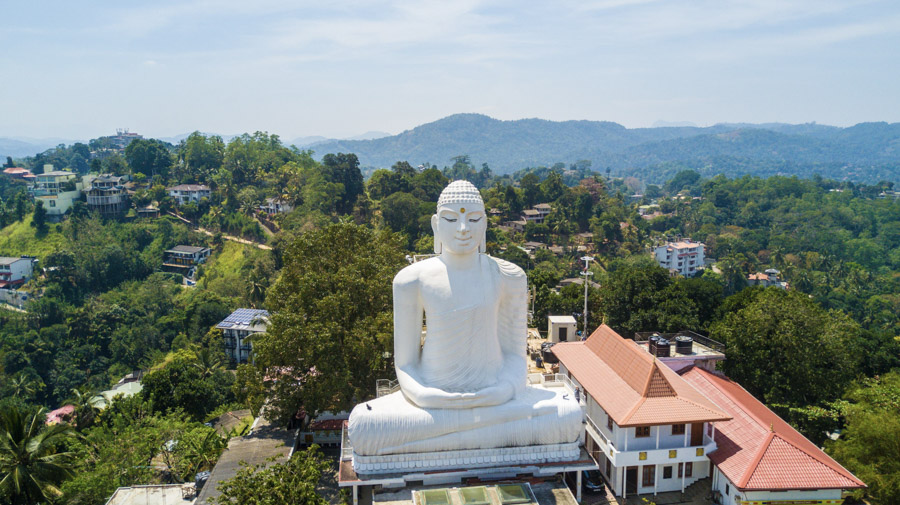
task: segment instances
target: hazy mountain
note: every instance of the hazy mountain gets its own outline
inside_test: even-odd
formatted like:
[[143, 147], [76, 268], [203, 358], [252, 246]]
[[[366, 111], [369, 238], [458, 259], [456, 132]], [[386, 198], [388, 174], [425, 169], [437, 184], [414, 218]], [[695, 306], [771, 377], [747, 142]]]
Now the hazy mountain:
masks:
[[391, 134], [378, 131], [369, 131], [362, 134], [344, 139], [336, 139], [320, 136], [313, 136], [299, 137], [287, 143], [289, 145], [294, 145], [300, 148], [306, 148], [316, 146], [323, 143], [338, 142], [349, 140], [351, 141], [360, 140], [372, 140], [391, 136]]
[[861, 180], [898, 179], [896, 167], [900, 162], [900, 124], [866, 123], [847, 128], [814, 124], [718, 124], [710, 127], [680, 126], [628, 129], [616, 123], [592, 121], [571, 121], [557, 122], [538, 119], [503, 121], [477, 114], [457, 114], [387, 137], [371, 140], [326, 141], [314, 146], [317, 157], [336, 152], [354, 152], [364, 167], [388, 167], [402, 159], [414, 164], [431, 163], [441, 167], [451, 164], [451, 157], [468, 154], [476, 167], [487, 162], [495, 173], [509, 173], [530, 166], [549, 166], [557, 162], [571, 163], [584, 159], [591, 160], [594, 168], [601, 171], [609, 167], [614, 175], [637, 175], [647, 180], [658, 180], [666, 174], [685, 167], [699, 169], [704, 175], [756, 173], [763, 175], [779, 173], [807, 176], [817, 173], [830, 177], [853, 177]]
[[4, 161], [7, 156], [15, 158], [19, 158], [27, 156], [34, 156], [35, 154], [57, 146], [60, 144], [72, 144], [80, 140], [75, 140], [59, 138], [41, 138], [19, 137], [8, 137], [4, 138], [0, 138], [0, 160]]
[[683, 126], [692, 127], [696, 127], [697, 125], [689, 121], [670, 121], [658, 120], [651, 126], [655, 128], [664, 127], [685, 127]]

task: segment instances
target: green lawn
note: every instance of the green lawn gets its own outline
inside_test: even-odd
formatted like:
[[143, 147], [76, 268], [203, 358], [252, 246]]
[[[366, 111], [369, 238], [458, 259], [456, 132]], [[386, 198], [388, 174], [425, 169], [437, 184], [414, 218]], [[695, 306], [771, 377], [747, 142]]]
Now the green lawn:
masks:
[[56, 224], [48, 224], [48, 231], [41, 237], [36, 236], [36, 229], [31, 226], [32, 216], [28, 214], [23, 221], [14, 223], [0, 230], [0, 256], [10, 256], [33, 255], [42, 260], [51, 253], [63, 247], [66, 241], [64, 236], [56, 231]]
[[236, 298], [242, 297], [245, 293], [247, 284], [246, 275], [246, 270], [256, 257], [267, 253], [255, 247], [225, 240], [222, 246], [215, 249], [211, 257], [202, 267], [202, 275], [198, 280], [198, 284], [202, 287], [210, 290], [222, 296]]

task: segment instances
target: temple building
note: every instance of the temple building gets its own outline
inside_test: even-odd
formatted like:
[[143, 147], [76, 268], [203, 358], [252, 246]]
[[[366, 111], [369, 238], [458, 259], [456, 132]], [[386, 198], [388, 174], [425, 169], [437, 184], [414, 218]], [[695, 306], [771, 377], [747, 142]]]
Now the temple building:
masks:
[[[704, 481], [720, 504], [776, 505], [782, 503], [840, 504], [844, 491], [865, 487], [863, 483], [737, 384], [713, 369], [716, 362], [724, 358], [724, 348], [710, 349], [716, 342], [695, 343], [691, 351], [672, 352], [658, 358], [652, 338], [664, 339], [673, 335], [655, 335], [635, 341], [623, 338], [603, 324], [585, 342], [561, 342], [551, 349], [560, 360], [560, 373], [585, 393], [585, 447], [599, 466], [602, 475], [617, 497], [678, 491], [684, 493], [692, 484]], [[673, 337], [686, 337], [688, 331]]]

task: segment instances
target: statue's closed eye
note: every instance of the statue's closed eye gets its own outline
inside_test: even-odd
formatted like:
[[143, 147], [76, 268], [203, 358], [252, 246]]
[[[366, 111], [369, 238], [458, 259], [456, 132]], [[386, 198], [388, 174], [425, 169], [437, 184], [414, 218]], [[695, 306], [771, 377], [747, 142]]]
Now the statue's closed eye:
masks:
[[456, 222], [457, 220], [457, 218], [453, 218], [443, 217], [441, 218], [449, 222]]
[[479, 222], [482, 218], [483, 217], [479, 217], [477, 218], [473, 218], [469, 219], [469, 221], [474, 223], [475, 222]]

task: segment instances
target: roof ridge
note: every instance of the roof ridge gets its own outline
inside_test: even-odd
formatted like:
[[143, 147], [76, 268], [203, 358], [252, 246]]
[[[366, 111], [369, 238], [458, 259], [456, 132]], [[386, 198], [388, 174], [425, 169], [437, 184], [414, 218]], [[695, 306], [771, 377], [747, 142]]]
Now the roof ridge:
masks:
[[620, 423], [616, 423], [620, 425], [625, 425], [629, 423], [634, 414], [637, 412], [647, 399], [646, 397], [642, 396], [635, 404], [632, 409], [627, 412]]
[[760, 445], [750, 464], [749, 464], [745, 473], [741, 478], [739, 482], [735, 483], [739, 489], [745, 489], [751, 478], [756, 471], [765, 453], [766, 452], [775, 436], [775, 431], [770, 431], [767, 435], [765, 440]]
[[[769, 411], [768, 407], [738, 383], [730, 379], [729, 377], [708, 371], [700, 367], [695, 368], [703, 373], [700, 375], [704, 375], [704, 379], [712, 385], [712, 383], [707, 376], [712, 376], [723, 380], [740, 388], [755, 400], [764, 406]], [[748, 409], [740, 408], [744, 413], [751, 418], [761, 427], [768, 430], [769, 428], [766, 422]], [[730, 400], [738, 406], [743, 404], [728, 391], [721, 388], [717, 388]]]

